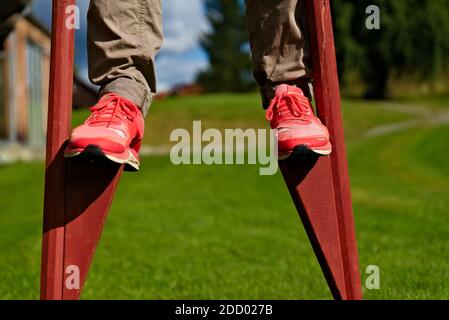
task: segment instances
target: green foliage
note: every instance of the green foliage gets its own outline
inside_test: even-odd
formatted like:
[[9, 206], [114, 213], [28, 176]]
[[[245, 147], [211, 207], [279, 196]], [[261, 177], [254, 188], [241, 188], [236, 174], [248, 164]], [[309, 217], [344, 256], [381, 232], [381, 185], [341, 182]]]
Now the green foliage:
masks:
[[[449, 70], [449, 0], [434, 0], [430, 1], [414, 0], [360, 0], [356, 1], [344, 0], [332, 0], [337, 56], [340, 74], [343, 84], [350, 85], [349, 80], [352, 75], [359, 75], [366, 88], [365, 97], [370, 98], [384, 98], [388, 96], [388, 82], [392, 76], [409, 77], [414, 81], [425, 82], [431, 85], [439, 79], [445, 71]], [[198, 75], [198, 81], [209, 91], [244, 91], [252, 88], [254, 84], [250, 74], [251, 64], [247, 49], [247, 38], [244, 15], [244, 8], [241, 0], [205, 0], [206, 6], [211, 27], [211, 31], [204, 37], [201, 44], [209, 56], [211, 67]], [[376, 5], [380, 10], [380, 30], [368, 30], [365, 24], [368, 17], [366, 10], [369, 5]]]
[[242, 91], [246, 91], [251, 89], [255, 86], [250, 72], [251, 68], [250, 57], [247, 48], [247, 38], [244, 9], [239, 0], [205, 0], [207, 16], [212, 30], [202, 38], [201, 45], [209, 56], [210, 68], [198, 75], [197, 81], [204, 86], [206, 90], [211, 92]]
[[[344, 80], [348, 72], [354, 71], [359, 73], [367, 85], [366, 97], [377, 98], [384, 98], [387, 94], [387, 82], [389, 77], [394, 72], [400, 75], [418, 75], [421, 80], [430, 82], [438, 78], [449, 65], [449, 0], [434, 0], [430, 1], [414, 0], [361, 0], [357, 1], [339, 0], [332, 1], [334, 11], [336, 44], [341, 74]], [[369, 30], [364, 26], [368, 15], [364, 12], [369, 5], [377, 5], [380, 9], [380, 15], [381, 23], [380, 30]]]

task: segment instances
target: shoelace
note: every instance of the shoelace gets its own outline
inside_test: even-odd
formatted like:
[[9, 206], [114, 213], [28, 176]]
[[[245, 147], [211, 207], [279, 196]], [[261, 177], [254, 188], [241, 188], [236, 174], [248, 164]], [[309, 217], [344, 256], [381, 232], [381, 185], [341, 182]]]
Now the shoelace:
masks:
[[87, 121], [90, 125], [104, 125], [109, 126], [112, 124], [119, 124], [123, 121], [127, 119], [130, 121], [133, 121], [136, 114], [136, 110], [128, 105], [131, 103], [127, 100], [117, 95], [113, 94], [110, 94], [105, 96], [94, 106], [90, 108], [92, 114]]
[[304, 120], [311, 115], [310, 103], [308, 99], [304, 96], [298, 94], [290, 93], [284, 93], [280, 95], [275, 97], [267, 110], [266, 115], [267, 120], [270, 121], [273, 119], [275, 112], [277, 112], [279, 117], [286, 120], [298, 120], [296, 119]]

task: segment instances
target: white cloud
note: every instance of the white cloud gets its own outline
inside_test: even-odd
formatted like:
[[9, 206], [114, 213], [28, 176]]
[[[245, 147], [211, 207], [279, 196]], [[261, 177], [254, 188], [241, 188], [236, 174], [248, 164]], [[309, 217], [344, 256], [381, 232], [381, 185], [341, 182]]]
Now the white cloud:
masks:
[[202, 33], [208, 30], [208, 23], [205, 14], [202, 0], [163, 0], [164, 32], [164, 44], [161, 52], [165, 51], [177, 53], [185, 52], [193, 49], [197, 46], [198, 40]]
[[202, 0], [163, 0], [163, 11], [164, 41], [163, 46], [156, 61], [158, 84], [159, 91], [164, 91], [175, 85], [183, 83], [188, 83], [193, 81], [197, 72], [207, 67], [208, 63], [206, 56], [201, 51], [199, 47], [199, 39], [202, 34], [209, 30], [204, 8]]

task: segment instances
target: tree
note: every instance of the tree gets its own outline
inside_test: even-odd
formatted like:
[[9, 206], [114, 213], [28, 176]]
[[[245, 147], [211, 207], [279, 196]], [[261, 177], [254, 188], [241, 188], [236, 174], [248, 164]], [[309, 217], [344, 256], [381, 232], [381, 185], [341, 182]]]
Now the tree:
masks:
[[210, 25], [211, 31], [202, 38], [201, 45], [208, 55], [210, 64], [210, 68], [198, 74], [197, 80], [208, 92], [233, 91], [245, 91], [253, 89], [255, 84], [251, 74], [251, 62], [247, 42], [248, 42], [246, 29], [244, 9], [240, 0], [205, 0], [207, 15]]
[[[359, 73], [367, 86], [366, 97], [371, 98], [384, 98], [387, 94], [387, 82], [393, 72], [398, 74], [419, 76], [422, 81], [432, 82], [439, 77], [444, 70], [448, 70], [449, 66], [449, 0], [433, 0], [429, 1], [415, 0], [360, 0], [356, 1], [340, 0], [333, 0], [336, 45], [338, 54], [337, 59], [339, 63], [342, 79], [351, 71], [355, 71]], [[368, 30], [365, 26], [367, 15], [365, 11], [369, 5], [377, 5], [380, 9], [381, 26], [379, 30]]]

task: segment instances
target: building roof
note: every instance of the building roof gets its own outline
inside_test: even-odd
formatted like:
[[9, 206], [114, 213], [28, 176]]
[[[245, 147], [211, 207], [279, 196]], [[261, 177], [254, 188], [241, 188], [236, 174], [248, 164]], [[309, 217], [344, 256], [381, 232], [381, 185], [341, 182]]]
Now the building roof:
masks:
[[21, 14], [27, 7], [31, 2], [31, 0], [2, 0], [2, 11], [0, 11], [0, 21], [5, 21], [12, 16], [16, 14]]
[[12, 28], [16, 20], [29, 12], [29, 5], [31, 2], [31, 0], [2, 0], [2, 9], [0, 12], [0, 40], [6, 37], [12, 29]]
[[24, 17], [26, 20], [32, 24], [41, 31], [49, 37], [51, 37], [51, 32], [36, 16], [31, 13], [27, 13]]

